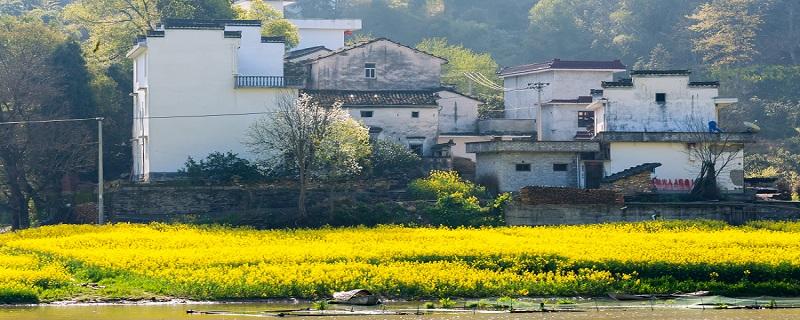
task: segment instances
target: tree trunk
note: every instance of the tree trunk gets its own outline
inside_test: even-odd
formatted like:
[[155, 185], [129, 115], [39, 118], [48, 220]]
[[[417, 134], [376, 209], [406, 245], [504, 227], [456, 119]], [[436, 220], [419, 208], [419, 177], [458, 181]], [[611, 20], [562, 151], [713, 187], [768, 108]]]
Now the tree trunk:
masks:
[[717, 184], [717, 176], [714, 163], [710, 161], [704, 161], [701, 167], [701, 172], [699, 177], [696, 181], [691, 193], [691, 198], [699, 200], [717, 200], [721, 198]]
[[307, 179], [304, 171], [300, 169], [299, 178], [299, 184], [298, 207], [298, 220], [303, 220], [307, 217], [306, 201], [306, 197]]
[[30, 220], [27, 199], [23, 192], [23, 189], [21, 185], [21, 180], [19, 169], [16, 160], [13, 156], [5, 155], [7, 156], [3, 156], [4, 167], [8, 186], [10, 192], [9, 197], [9, 206], [13, 209], [12, 216], [12, 229], [16, 230], [28, 228], [30, 224]]

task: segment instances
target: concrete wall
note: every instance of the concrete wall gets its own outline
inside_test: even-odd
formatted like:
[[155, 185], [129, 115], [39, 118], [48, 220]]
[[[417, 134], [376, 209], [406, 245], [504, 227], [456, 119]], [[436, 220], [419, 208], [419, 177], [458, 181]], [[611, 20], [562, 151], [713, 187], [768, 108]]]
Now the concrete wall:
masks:
[[[503, 152], [501, 153], [477, 153], [476, 180], [480, 182], [485, 181], [495, 181], [499, 192], [513, 192], [527, 186], [578, 187], [577, 179], [578, 173], [576, 153], [542, 152]], [[553, 164], [568, 164], [568, 170], [564, 172], [554, 171]], [[516, 164], [524, 164], [531, 164], [531, 171], [516, 171]]]
[[[711, 87], [689, 87], [689, 76], [633, 76], [633, 87], [609, 88], [604, 88], [604, 96], [608, 101], [602, 116], [595, 119], [606, 123], [597, 127], [603, 131], [669, 132], [682, 131], [707, 131], [707, 125], [709, 121], [718, 121], [715, 104], [713, 98], [718, 97], [718, 89]], [[666, 93], [666, 104], [662, 105], [656, 103], [655, 99], [656, 93]]]
[[543, 89], [541, 101], [546, 102], [553, 99], [574, 99], [580, 96], [588, 96], [591, 89], [601, 89], [601, 81], [613, 81], [613, 72], [609, 71], [589, 70], [584, 71], [574, 70], [550, 70], [538, 73], [508, 77], [504, 78], [504, 87], [511, 89], [524, 89], [508, 91], [504, 93], [506, 113], [505, 118], [526, 119], [535, 119], [535, 105], [538, 99], [536, 90], [526, 89], [529, 83], [542, 82], [551, 84]]
[[478, 108], [483, 102], [451, 91], [441, 91], [437, 93], [440, 98], [437, 102], [440, 108], [439, 115], [439, 132], [444, 133], [477, 133], [478, 129], [477, 120], [478, 122]]
[[629, 203], [623, 205], [526, 205], [514, 202], [505, 209], [505, 220], [508, 225], [572, 225], [617, 222], [632, 222], [652, 220], [654, 215], [661, 219], [671, 220], [702, 219], [722, 220], [732, 224], [741, 224], [754, 220], [800, 220], [800, 208], [795, 204], [743, 203]]
[[225, 26], [226, 31], [241, 31], [242, 35], [239, 47], [237, 51], [237, 73], [240, 75], [263, 76], [283, 76], [283, 69], [284, 65], [282, 57], [285, 51], [285, 43], [261, 43], [261, 28], [257, 26]]
[[531, 119], [484, 119], [478, 121], [478, 132], [485, 135], [525, 135], [529, 136], [535, 132], [536, 128], [535, 120]]
[[[234, 75], [239, 72], [238, 51], [242, 41], [236, 38], [223, 38], [223, 30], [201, 30], [167, 29], [164, 37], [152, 37], [147, 39], [147, 47], [142, 55], [146, 55], [147, 89], [136, 88], [134, 115], [141, 115], [134, 122], [134, 139], [138, 138], [133, 145], [135, 175], [146, 175], [152, 172], [174, 172], [183, 167], [187, 157], [202, 158], [215, 151], [237, 153], [246, 158], [253, 158], [242, 142], [249, 126], [262, 115], [211, 117], [185, 117], [215, 114], [265, 113], [273, 109], [278, 100], [298, 95], [296, 90], [274, 88], [256, 89], [234, 89]], [[267, 65], [282, 61], [282, 52], [277, 56], [259, 58]], [[261, 45], [260, 36], [256, 45]], [[140, 119], [148, 116], [152, 119]]]
[[[673, 181], [687, 179], [691, 181], [697, 178], [701, 167], [701, 162], [690, 154], [687, 143], [665, 142], [611, 142], [610, 147], [611, 160], [606, 162], [604, 168], [606, 176], [619, 172], [631, 167], [646, 163], [658, 162], [663, 165], [655, 169], [654, 178], [671, 180]], [[718, 183], [720, 188], [726, 191], [743, 191], [743, 152], [740, 150], [735, 157], [722, 172], [718, 173]], [[687, 190], [674, 190], [678, 191], [689, 191]]]
[[[315, 61], [311, 65], [309, 89], [359, 90], [414, 90], [438, 88], [440, 83], [441, 66], [445, 61], [392, 42], [387, 40], [381, 40]], [[376, 67], [376, 78], [370, 79], [365, 77], [365, 63], [374, 63]]]
[[[404, 107], [347, 107], [348, 111], [353, 118], [364, 123], [367, 127], [379, 127], [383, 129], [378, 138], [383, 139], [390, 140], [397, 143], [408, 146], [410, 137], [424, 137], [423, 142], [423, 155], [427, 156], [431, 155], [431, 147], [436, 144], [438, 117], [438, 106], [412, 106]], [[373, 117], [361, 117], [361, 111], [373, 111]], [[419, 118], [412, 118], [412, 112], [419, 112]], [[414, 142], [419, 139], [413, 139]]]
[[542, 111], [543, 115], [542, 130], [542, 136], [543, 140], [552, 141], [568, 141], [573, 140], [578, 131], [586, 131], [586, 127], [578, 127], [578, 111], [586, 111], [587, 104], [550, 104], [543, 106]]

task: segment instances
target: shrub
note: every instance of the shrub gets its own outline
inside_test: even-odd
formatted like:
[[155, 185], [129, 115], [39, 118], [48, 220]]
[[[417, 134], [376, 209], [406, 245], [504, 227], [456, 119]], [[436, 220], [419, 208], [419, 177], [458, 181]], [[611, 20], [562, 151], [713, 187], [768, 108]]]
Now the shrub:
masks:
[[389, 141], [379, 139], [373, 143], [373, 151], [370, 160], [372, 169], [372, 173], [378, 175], [404, 173], [417, 170], [420, 166], [421, 158], [405, 146]]
[[433, 170], [427, 178], [415, 179], [409, 186], [409, 191], [415, 198], [422, 199], [436, 199], [457, 193], [460, 193], [468, 197], [476, 197], [485, 196], [486, 189], [471, 182], [462, 180], [458, 173], [454, 171], [443, 171]]
[[418, 199], [436, 199], [436, 203], [424, 207], [423, 211], [433, 225], [464, 226], [502, 225], [503, 207], [511, 199], [509, 194], [501, 194], [497, 198], [487, 200], [483, 205], [479, 197], [486, 197], [486, 189], [471, 182], [462, 180], [456, 171], [432, 171], [429, 177], [413, 180], [409, 186], [409, 192]]
[[184, 174], [194, 181], [207, 181], [228, 183], [241, 181], [246, 182], [253, 182], [258, 181], [264, 178], [256, 166], [246, 159], [240, 158], [237, 154], [229, 152], [225, 153], [215, 152], [208, 155], [205, 160], [196, 161], [190, 156], [184, 166], [184, 168], [179, 170], [179, 173]]

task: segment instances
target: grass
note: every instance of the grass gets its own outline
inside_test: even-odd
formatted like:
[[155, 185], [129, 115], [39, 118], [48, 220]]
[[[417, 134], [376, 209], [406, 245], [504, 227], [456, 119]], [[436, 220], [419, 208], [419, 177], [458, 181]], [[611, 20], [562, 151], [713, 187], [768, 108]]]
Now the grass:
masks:
[[718, 221], [657, 221], [652, 222], [550, 227], [512, 227], [469, 229], [385, 227], [371, 228], [327, 228], [311, 230], [260, 230], [214, 226], [120, 224], [101, 226], [53, 226], [0, 235], [0, 303], [33, 303], [69, 299], [88, 301], [177, 297], [194, 299], [227, 300], [293, 297], [324, 300], [335, 291], [363, 288], [393, 298], [436, 298], [442, 306], [453, 303], [452, 298], [519, 297], [563, 296], [602, 296], [609, 292], [642, 293], [667, 293], [706, 290], [729, 296], [762, 295], [800, 296], [800, 222], [756, 222], [737, 228]]

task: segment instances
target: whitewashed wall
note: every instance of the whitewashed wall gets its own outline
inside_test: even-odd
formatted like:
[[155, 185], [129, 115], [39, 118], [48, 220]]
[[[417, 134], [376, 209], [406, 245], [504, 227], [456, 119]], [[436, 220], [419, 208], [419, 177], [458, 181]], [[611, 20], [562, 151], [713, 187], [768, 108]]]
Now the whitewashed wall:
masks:
[[[607, 176], [644, 163], [662, 163], [661, 167], [656, 168], [654, 177], [660, 179], [676, 180], [683, 179], [693, 180], [697, 178], [701, 167], [701, 159], [695, 159], [690, 153], [686, 143], [662, 142], [611, 142], [610, 147], [611, 161], [606, 162], [604, 170]], [[743, 154], [740, 150], [735, 158], [719, 175], [718, 183], [721, 189], [728, 191], [742, 190], [743, 185], [735, 183], [731, 176], [732, 171], [743, 172]]]
[[543, 116], [542, 129], [542, 134], [543, 140], [550, 141], [572, 141], [578, 131], [585, 131], [586, 127], [578, 127], [578, 111], [588, 111], [586, 108], [587, 104], [582, 104], [554, 104], [544, 105], [542, 109]]
[[478, 118], [478, 109], [482, 102], [466, 96], [450, 91], [441, 91], [437, 93], [440, 98], [436, 100], [440, 108], [439, 115], [439, 133], [476, 133], [478, 130], [477, 124]]
[[556, 69], [532, 74], [513, 76], [504, 78], [504, 87], [513, 90], [505, 92], [505, 117], [517, 119], [535, 119], [535, 106], [538, 98], [536, 90], [525, 89], [531, 83], [540, 82], [551, 83], [542, 90], [542, 101], [546, 102], [553, 99], [574, 99], [580, 96], [590, 96], [590, 89], [601, 89], [601, 81], [613, 81], [613, 71], [598, 71], [560, 70]]
[[242, 35], [239, 48], [236, 51], [238, 55], [237, 66], [237, 73], [241, 75], [262, 76], [283, 76], [283, 68], [284, 64], [282, 59], [276, 57], [283, 57], [285, 50], [285, 43], [261, 43], [261, 28], [257, 26], [225, 26], [226, 31], [241, 31]]
[[[635, 76], [633, 80], [633, 87], [613, 88], [604, 88], [604, 96], [608, 101], [605, 106], [602, 116], [597, 119], [606, 123], [600, 125], [598, 129], [605, 131], [658, 132], [706, 131], [709, 120], [717, 121], [716, 107], [713, 98], [718, 97], [718, 89], [710, 87], [689, 87], [689, 76]], [[662, 105], [657, 104], [655, 100], [656, 93], [666, 93], [666, 104]]]
[[[347, 107], [348, 111], [353, 118], [364, 123], [367, 127], [379, 127], [383, 129], [378, 138], [392, 141], [399, 144], [408, 146], [409, 141], [408, 137], [424, 137], [423, 150], [423, 154], [427, 156], [431, 155], [431, 147], [436, 143], [438, 120], [438, 108], [435, 106], [410, 106], [406, 107]], [[373, 111], [373, 117], [361, 117], [361, 111]], [[419, 118], [412, 118], [412, 112], [419, 112]]]

